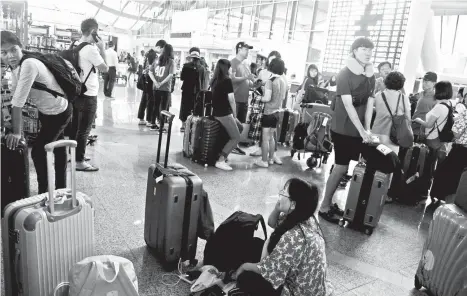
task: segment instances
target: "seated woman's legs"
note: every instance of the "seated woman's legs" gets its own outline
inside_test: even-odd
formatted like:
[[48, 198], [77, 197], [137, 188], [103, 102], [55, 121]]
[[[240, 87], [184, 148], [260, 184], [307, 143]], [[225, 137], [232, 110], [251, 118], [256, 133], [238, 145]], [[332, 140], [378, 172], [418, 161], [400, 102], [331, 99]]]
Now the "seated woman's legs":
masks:
[[223, 126], [227, 132], [229, 136], [230, 140], [226, 144], [222, 150], [221, 155], [219, 159], [216, 164], [216, 167], [226, 170], [231, 170], [232, 168], [224, 161], [228, 156], [237, 145], [239, 143], [241, 135], [237, 125], [236, 119], [235, 119], [232, 114], [226, 116], [220, 117], [215, 117]]
[[249, 271], [245, 271], [239, 275], [237, 280], [239, 288], [244, 292], [248, 293], [253, 296], [258, 296], [262, 295], [275, 296], [281, 295], [282, 289], [281, 286], [278, 290], [274, 289], [274, 288], [270, 282], [260, 275], [254, 272]]
[[262, 152], [262, 161], [268, 163], [268, 158], [270, 150], [270, 144], [272, 136], [272, 133], [269, 131], [272, 129], [268, 128], [263, 128], [262, 131], [262, 138], [261, 142]]

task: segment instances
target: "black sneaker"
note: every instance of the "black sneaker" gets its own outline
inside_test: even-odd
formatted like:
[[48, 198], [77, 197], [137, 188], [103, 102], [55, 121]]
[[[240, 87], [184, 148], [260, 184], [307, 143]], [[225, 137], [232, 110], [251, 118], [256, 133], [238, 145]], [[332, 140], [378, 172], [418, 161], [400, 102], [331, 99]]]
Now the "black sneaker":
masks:
[[336, 224], [339, 222], [341, 217], [335, 214], [331, 207], [330, 211], [324, 212], [319, 211], [319, 216], [325, 220], [331, 223]]
[[239, 148], [240, 147], [235, 147], [232, 152], [236, 154], [245, 155], [246, 155], [246, 152]]
[[158, 125], [156, 124], [155, 124], [151, 126], [150, 129], [152, 131], [158, 131], [160, 129]]
[[340, 209], [338, 205], [336, 204], [338, 203], [334, 203], [331, 207], [331, 211], [332, 211], [337, 215], [338, 215], [342, 217], [344, 215], [344, 211]]

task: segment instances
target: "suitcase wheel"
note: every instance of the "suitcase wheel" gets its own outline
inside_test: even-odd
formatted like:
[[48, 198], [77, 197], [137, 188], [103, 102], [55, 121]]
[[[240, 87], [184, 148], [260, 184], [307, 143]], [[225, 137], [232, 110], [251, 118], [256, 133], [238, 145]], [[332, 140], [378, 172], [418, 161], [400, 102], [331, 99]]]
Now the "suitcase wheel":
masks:
[[311, 157], [307, 159], [307, 166], [312, 169], [316, 167], [318, 164], [318, 162], [316, 158], [312, 157]]
[[295, 149], [291, 149], [291, 153], [290, 151], [291, 154], [292, 159], [296, 151]]
[[419, 290], [423, 287], [422, 286], [419, 279], [417, 275], [415, 275], [414, 280], [414, 285], [417, 290]]
[[369, 227], [368, 227], [366, 228], [365, 229], [365, 234], [370, 235], [373, 233], [373, 228]]
[[339, 226], [341, 227], [345, 227], [346, 223], [346, 220], [344, 219], [340, 219], [338, 223]]

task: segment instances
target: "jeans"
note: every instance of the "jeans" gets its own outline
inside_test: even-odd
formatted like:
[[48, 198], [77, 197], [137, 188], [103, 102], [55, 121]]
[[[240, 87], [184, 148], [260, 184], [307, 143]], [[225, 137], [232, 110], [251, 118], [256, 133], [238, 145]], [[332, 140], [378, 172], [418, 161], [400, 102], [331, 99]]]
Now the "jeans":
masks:
[[246, 119], [248, 111], [248, 102], [236, 102], [236, 110], [237, 118], [240, 122], [241, 123], [246, 123]]
[[[151, 123], [154, 125], [156, 123], [156, 119], [160, 117], [160, 113], [162, 110], [166, 110], [167, 112], [168, 108], [169, 98], [170, 92], [166, 91], [154, 90], [154, 100], [152, 110]], [[161, 125], [163, 125], [163, 122], [161, 122]]]
[[[44, 193], [48, 191], [48, 183], [47, 166], [46, 153], [44, 146], [47, 144], [64, 138], [64, 131], [71, 119], [73, 108], [70, 103], [65, 111], [57, 115], [46, 115], [39, 112], [39, 119], [41, 124], [41, 128], [32, 149], [31, 155], [35, 166], [39, 188], [38, 189], [39, 194]], [[66, 188], [66, 178], [67, 158], [66, 147], [54, 149], [55, 182], [55, 189]]]
[[116, 67], [114, 66], [110, 66], [108, 72], [106, 73], [104, 73], [104, 95], [109, 96], [111, 96], [114, 85], [116, 78]]
[[241, 137], [241, 132], [243, 128], [242, 124], [240, 123], [238, 119], [234, 118], [232, 114], [228, 114], [230, 115], [219, 117], [215, 117], [222, 125], [225, 129], [229, 135], [230, 139], [226, 144], [222, 150], [222, 156], [227, 157], [237, 145], [240, 141]]
[[138, 113], [138, 119], [142, 120], [144, 119], [145, 111], [146, 113], [146, 121], [149, 122], [151, 121], [152, 110], [154, 103], [153, 93], [152, 91], [148, 92], [144, 91], [143, 92], [140, 103]]
[[92, 125], [96, 115], [97, 105], [97, 96], [89, 96], [83, 95], [76, 98], [73, 104], [73, 109], [72, 132], [71, 139], [76, 140], [77, 142], [76, 157], [76, 161], [80, 162], [84, 161], [85, 154], [87, 141]]

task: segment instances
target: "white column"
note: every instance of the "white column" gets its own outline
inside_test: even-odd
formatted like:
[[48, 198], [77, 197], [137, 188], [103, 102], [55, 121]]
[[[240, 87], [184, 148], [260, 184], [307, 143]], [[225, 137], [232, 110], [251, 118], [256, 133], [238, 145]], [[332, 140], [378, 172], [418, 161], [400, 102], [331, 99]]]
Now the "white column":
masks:
[[403, 73], [406, 79], [404, 90], [408, 93], [411, 93], [417, 76], [417, 69], [421, 54], [424, 39], [428, 22], [433, 14], [431, 8], [432, 0], [412, 0], [405, 36], [404, 42], [401, 54], [401, 57], [398, 70]]
[[435, 38], [436, 38], [434, 28], [434, 14], [431, 10], [430, 14], [425, 33], [424, 38], [421, 54], [421, 58], [422, 64], [424, 71], [432, 71], [437, 73], [443, 70], [441, 66], [440, 59], [440, 51], [437, 45]]

